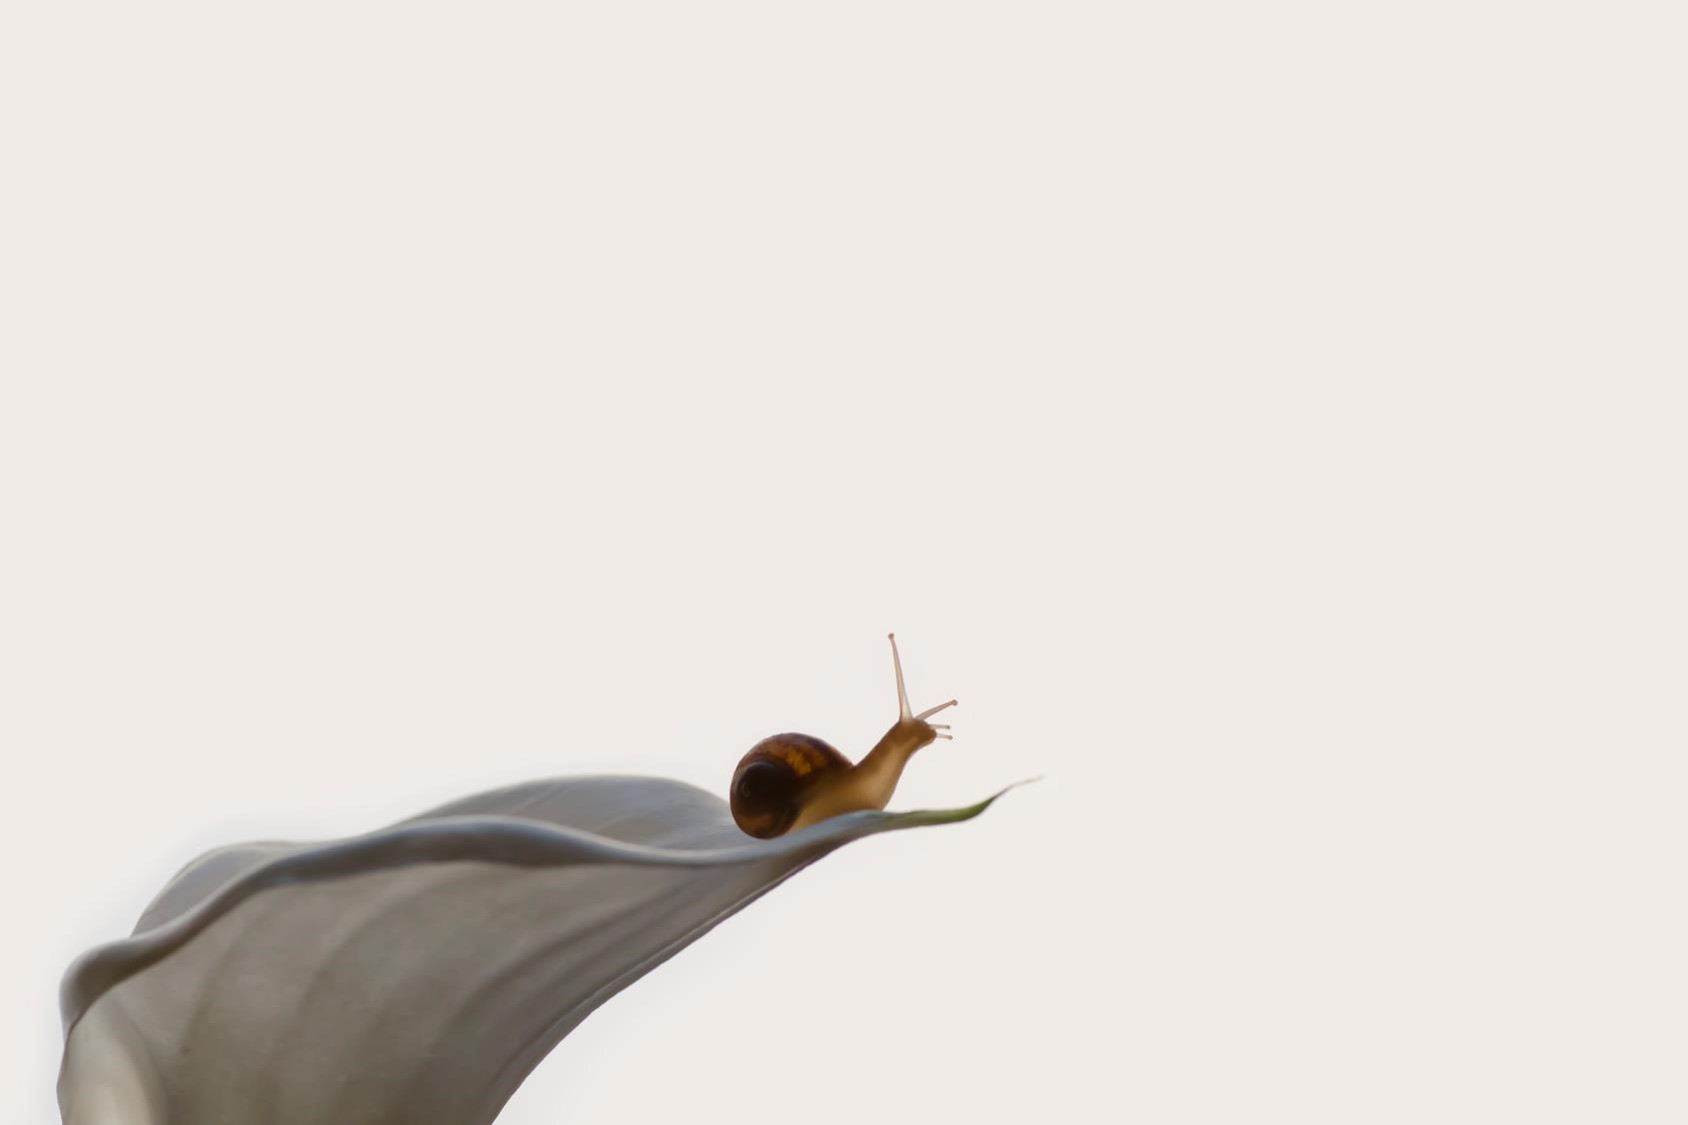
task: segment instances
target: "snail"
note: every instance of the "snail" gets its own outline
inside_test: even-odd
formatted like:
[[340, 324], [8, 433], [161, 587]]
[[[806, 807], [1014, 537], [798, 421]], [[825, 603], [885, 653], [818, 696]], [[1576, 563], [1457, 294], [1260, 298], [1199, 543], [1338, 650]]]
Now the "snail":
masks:
[[746, 834], [763, 839], [775, 837], [847, 812], [885, 809], [912, 753], [938, 739], [950, 739], [948, 724], [927, 722], [930, 717], [958, 703], [954, 698], [915, 714], [910, 709], [894, 634], [890, 634], [900, 718], [858, 764], [853, 764], [845, 755], [821, 739], [798, 733], [775, 734], [759, 742], [739, 761], [730, 786], [730, 807], [735, 822]]

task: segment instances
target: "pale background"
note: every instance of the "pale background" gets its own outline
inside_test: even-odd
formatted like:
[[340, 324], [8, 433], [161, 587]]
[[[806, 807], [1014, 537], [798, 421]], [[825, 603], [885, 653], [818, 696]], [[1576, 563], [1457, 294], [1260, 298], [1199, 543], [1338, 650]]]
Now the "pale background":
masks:
[[180, 862], [219, 842], [356, 833], [473, 790], [537, 776], [606, 771], [671, 775], [718, 789], [756, 738], [795, 727], [859, 754], [895, 715], [884, 632], [898, 630], [917, 706], [960, 695], [955, 738], [916, 759], [897, 805], [952, 805], [1041, 773], [977, 823], [853, 845], [735, 918], [593, 1016], [517, 1094], [502, 1122], [1688, 1121], [1687, 714], [1685, 29], [1677, 6], [83, 4], [23, 1], [2, 17], [0, 747], [5, 756], [2, 1119], [54, 1121], [57, 975], [82, 948], [120, 935]]

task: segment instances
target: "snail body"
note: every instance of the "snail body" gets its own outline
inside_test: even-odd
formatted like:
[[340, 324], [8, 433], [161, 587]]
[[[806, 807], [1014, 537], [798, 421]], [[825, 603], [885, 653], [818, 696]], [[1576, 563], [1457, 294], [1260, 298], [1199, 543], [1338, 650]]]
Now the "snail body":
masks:
[[794, 732], [773, 735], [757, 743], [739, 762], [730, 785], [730, 806], [735, 822], [747, 835], [770, 839], [847, 812], [886, 807], [912, 753], [938, 739], [948, 739], [948, 725], [928, 723], [929, 717], [957, 703], [952, 699], [914, 715], [910, 710], [894, 635], [890, 635], [899, 702], [899, 719], [859, 763], [852, 763], [846, 755], [819, 738]]

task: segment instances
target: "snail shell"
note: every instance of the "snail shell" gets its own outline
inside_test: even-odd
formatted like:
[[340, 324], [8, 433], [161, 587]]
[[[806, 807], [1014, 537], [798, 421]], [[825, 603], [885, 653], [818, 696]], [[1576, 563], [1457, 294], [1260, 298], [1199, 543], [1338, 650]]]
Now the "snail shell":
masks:
[[739, 762], [730, 786], [730, 808], [735, 821], [742, 831], [757, 838], [772, 838], [786, 833], [798, 817], [806, 794], [829, 771], [848, 771], [853, 765], [844, 754], [819, 738], [795, 732], [772, 735], [757, 743]]

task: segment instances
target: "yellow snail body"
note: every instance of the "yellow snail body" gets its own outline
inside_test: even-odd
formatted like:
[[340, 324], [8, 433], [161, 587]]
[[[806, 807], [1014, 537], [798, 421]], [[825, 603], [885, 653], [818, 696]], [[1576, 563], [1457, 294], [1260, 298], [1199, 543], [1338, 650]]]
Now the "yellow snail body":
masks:
[[899, 705], [899, 719], [857, 765], [821, 739], [798, 733], [776, 734], [757, 743], [739, 762], [730, 786], [730, 805], [736, 824], [751, 837], [771, 838], [850, 811], [885, 808], [912, 753], [938, 739], [948, 739], [948, 724], [926, 722], [929, 717], [957, 703], [953, 699], [916, 714], [910, 711], [894, 635], [890, 635]]

